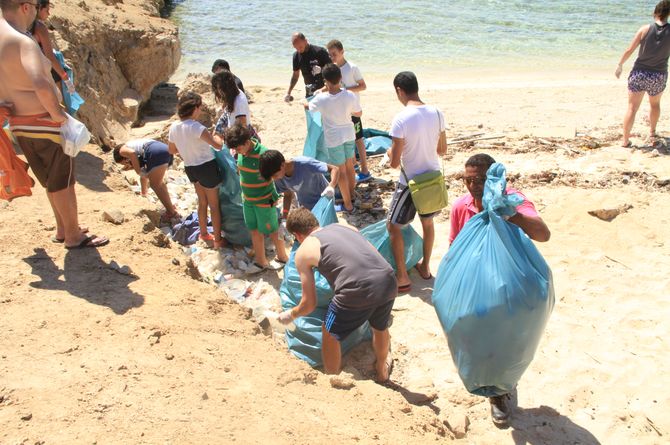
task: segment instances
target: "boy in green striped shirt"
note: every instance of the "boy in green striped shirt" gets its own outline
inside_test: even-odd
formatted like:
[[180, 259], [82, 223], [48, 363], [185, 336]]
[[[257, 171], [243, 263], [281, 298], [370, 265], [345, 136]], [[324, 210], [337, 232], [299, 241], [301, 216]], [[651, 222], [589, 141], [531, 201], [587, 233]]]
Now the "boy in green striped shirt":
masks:
[[256, 140], [251, 138], [251, 134], [247, 126], [237, 124], [227, 130], [225, 141], [228, 148], [235, 150], [238, 154], [237, 161], [244, 204], [243, 209], [245, 224], [250, 231], [255, 257], [255, 265], [262, 269], [270, 268], [270, 264], [265, 254], [264, 236], [269, 235], [276, 249], [277, 254], [276, 261], [285, 264], [288, 260], [284, 242], [279, 236], [278, 227], [278, 216], [275, 206], [279, 196], [272, 179], [267, 180], [261, 176], [259, 168], [260, 157], [267, 149]]

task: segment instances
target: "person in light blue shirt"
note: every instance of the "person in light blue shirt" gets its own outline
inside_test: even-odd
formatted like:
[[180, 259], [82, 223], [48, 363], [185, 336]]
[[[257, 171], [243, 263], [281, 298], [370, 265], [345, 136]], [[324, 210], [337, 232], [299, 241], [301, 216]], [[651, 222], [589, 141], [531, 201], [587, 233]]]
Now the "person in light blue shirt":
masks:
[[[334, 197], [334, 188], [337, 183], [340, 173], [338, 167], [308, 157], [300, 156], [286, 161], [282, 153], [276, 150], [268, 150], [260, 156], [260, 174], [267, 180], [274, 180], [277, 191], [284, 194], [283, 209], [282, 214], [284, 218], [290, 209], [293, 199], [297, 197], [298, 206], [311, 210], [322, 195]], [[330, 184], [324, 175], [330, 171], [331, 180]]]

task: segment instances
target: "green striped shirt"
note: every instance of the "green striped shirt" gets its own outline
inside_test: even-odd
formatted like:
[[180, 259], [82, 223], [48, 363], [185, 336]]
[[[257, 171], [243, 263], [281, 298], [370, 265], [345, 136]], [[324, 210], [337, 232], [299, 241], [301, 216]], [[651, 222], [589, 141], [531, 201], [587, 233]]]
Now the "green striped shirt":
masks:
[[237, 163], [240, 174], [240, 182], [243, 196], [245, 201], [250, 204], [260, 206], [267, 206], [275, 204], [279, 196], [272, 180], [267, 180], [261, 176], [259, 171], [260, 155], [268, 149], [256, 141], [253, 149], [245, 155], [238, 154]]

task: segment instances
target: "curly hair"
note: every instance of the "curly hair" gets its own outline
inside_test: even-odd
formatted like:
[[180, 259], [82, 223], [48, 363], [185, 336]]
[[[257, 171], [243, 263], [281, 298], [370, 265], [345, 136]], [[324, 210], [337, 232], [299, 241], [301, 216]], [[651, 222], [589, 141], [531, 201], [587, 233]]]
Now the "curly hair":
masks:
[[185, 119], [193, 115], [197, 107], [202, 106], [202, 99], [200, 95], [190, 91], [188, 91], [181, 95], [178, 101], [177, 108], [177, 113], [180, 119]]
[[233, 112], [235, 100], [240, 92], [235, 81], [235, 77], [229, 70], [224, 70], [213, 76], [211, 82], [212, 90], [217, 100], [225, 104], [227, 111]]

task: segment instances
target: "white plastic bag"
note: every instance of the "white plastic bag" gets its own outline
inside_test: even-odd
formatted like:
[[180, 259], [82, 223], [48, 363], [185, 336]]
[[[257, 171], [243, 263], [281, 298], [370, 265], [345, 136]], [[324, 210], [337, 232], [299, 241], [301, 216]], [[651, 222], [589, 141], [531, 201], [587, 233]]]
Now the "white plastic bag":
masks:
[[60, 130], [63, 143], [63, 149], [66, 154], [71, 157], [75, 157], [84, 146], [89, 143], [91, 136], [88, 130], [84, 124], [68, 114], [68, 118], [66, 122], [63, 123]]

